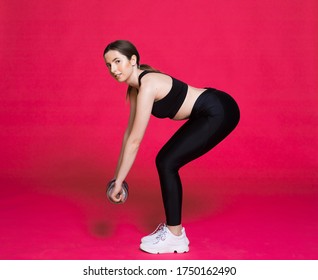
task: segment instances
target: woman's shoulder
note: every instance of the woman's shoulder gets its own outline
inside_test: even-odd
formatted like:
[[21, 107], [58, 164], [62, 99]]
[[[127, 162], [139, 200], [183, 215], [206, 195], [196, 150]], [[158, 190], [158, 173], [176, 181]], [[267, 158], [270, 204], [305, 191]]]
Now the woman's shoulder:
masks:
[[157, 75], [159, 74], [163, 74], [162, 72], [155, 70], [144, 70], [139, 74], [138, 78], [139, 84], [140, 82], [143, 77], [147, 75], [148, 76], [152, 76], [152, 77]]
[[146, 84], [161, 83], [165, 81], [170, 81], [172, 77], [164, 73], [158, 71], [154, 71], [144, 70], [145, 71], [141, 72], [138, 78], [139, 86], [143, 85], [141, 84]]

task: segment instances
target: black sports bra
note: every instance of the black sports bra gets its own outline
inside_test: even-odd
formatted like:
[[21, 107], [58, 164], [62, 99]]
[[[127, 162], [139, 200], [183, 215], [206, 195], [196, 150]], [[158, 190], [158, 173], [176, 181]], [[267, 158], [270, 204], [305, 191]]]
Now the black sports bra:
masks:
[[[167, 117], [171, 119], [175, 116], [185, 100], [188, 89], [188, 85], [183, 82], [172, 77], [172, 86], [168, 94], [163, 98], [159, 100], [154, 102], [152, 110], [152, 115], [158, 118], [167, 118]], [[156, 71], [149, 71], [145, 70], [138, 76], [139, 86], [141, 85], [141, 80], [143, 76], [149, 73], [153, 73]]]

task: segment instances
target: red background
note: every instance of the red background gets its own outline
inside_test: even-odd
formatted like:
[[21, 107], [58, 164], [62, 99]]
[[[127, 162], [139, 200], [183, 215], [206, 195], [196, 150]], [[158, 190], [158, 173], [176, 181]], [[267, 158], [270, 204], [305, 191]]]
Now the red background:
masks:
[[[260, 232], [252, 232], [249, 239], [257, 243], [243, 249], [237, 243], [228, 246], [237, 250], [218, 255], [205, 251], [189, 258], [312, 258], [317, 256], [317, 246], [305, 233], [318, 235], [317, 181], [318, 177], [317, 136], [317, 84], [318, 68], [317, 19], [318, 3], [312, 0], [262, 1], [210, 1], [205, 0], [171, 1], [129, 1], [124, 2], [90, 0], [20, 1], [0, 2], [0, 21], [1, 163], [1, 220], [2, 258], [145, 258], [139, 251], [116, 255], [114, 246], [119, 246], [116, 234], [122, 239], [129, 234], [144, 234], [163, 219], [159, 184], [153, 160], [159, 149], [182, 122], [152, 118], [135, 164], [127, 179], [130, 185], [130, 201], [124, 206], [114, 206], [105, 201], [105, 184], [113, 175], [124, 129], [127, 122], [129, 106], [125, 99], [126, 85], [119, 84], [111, 78], [104, 64], [102, 53], [106, 44], [117, 39], [128, 39], [136, 45], [141, 55], [141, 63], [147, 63], [194, 86], [203, 87], [215, 87], [228, 92], [237, 100], [241, 110], [241, 121], [238, 127], [226, 140], [207, 155], [185, 167], [182, 171], [185, 192], [184, 221], [194, 228], [226, 219], [219, 213], [237, 213], [235, 228], [243, 237], [253, 225], [264, 225], [276, 217], [286, 222], [287, 230], [293, 231], [291, 216], [299, 214], [297, 228], [303, 228], [291, 242], [302, 239], [306, 244], [299, 245], [300, 251], [291, 251], [282, 245], [281, 251], [264, 253], [264, 242], [268, 244], [277, 237], [265, 235], [281, 225], [279, 220], [261, 231], [269, 240], [254, 241]], [[232, 227], [223, 221], [218, 228], [211, 229], [220, 235], [231, 237]], [[220, 239], [219, 252], [225, 251]], [[279, 232], [288, 235], [285, 228], [280, 228]], [[139, 248], [136, 241], [131, 248]], [[201, 187], [204, 194], [196, 192]]]

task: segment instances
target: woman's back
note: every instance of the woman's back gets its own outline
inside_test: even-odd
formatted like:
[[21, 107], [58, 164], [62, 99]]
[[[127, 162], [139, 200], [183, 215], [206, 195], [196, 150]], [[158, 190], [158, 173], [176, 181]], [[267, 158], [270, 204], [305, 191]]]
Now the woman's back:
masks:
[[152, 113], [157, 117], [162, 118], [168, 117], [176, 120], [185, 119], [189, 117], [194, 104], [199, 95], [205, 90], [203, 89], [199, 89], [189, 86], [181, 81], [170, 76], [166, 74], [158, 72], [146, 71], [142, 71], [139, 76], [139, 85], [142, 90], [142, 86], [147, 87], [151, 87], [151, 89], [155, 91], [155, 100]]

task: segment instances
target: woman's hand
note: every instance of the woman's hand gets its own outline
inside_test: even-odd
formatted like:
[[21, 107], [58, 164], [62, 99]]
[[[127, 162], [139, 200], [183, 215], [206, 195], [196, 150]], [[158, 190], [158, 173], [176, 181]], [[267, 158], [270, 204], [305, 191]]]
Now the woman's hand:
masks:
[[116, 203], [123, 202], [124, 198], [123, 195], [122, 184], [123, 182], [114, 181], [114, 186], [111, 192], [110, 197], [111, 200]]

